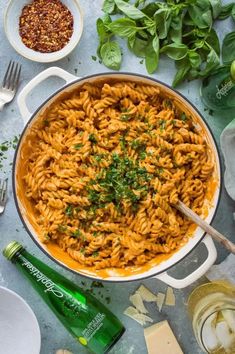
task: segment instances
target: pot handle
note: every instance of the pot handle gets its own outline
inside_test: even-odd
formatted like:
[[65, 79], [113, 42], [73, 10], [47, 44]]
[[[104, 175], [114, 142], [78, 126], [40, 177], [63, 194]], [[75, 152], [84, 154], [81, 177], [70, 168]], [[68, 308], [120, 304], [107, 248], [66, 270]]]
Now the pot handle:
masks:
[[166, 272], [164, 272], [158, 275], [154, 276], [154, 278], [156, 278], [173, 287], [179, 289], [187, 287], [199, 278], [203, 276], [215, 262], [217, 256], [217, 252], [213, 241], [211, 237], [207, 233], [206, 235], [202, 241], [206, 247], [208, 252], [208, 254], [206, 260], [194, 271], [190, 274], [185, 277], [186, 278], [177, 279], [173, 277]]
[[27, 124], [32, 114], [29, 110], [26, 103], [26, 99], [29, 93], [40, 83], [46, 79], [52, 76], [56, 76], [61, 78], [66, 81], [66, 83], [73, 81], [79, 77], [73, 75], [66, 71], [58, 67], [49, 67], [49, 68], [43, 71], [36, 76], [27, 84], [26, 85], [19, 94], [17, 100], [18, 106], [25, 126]]

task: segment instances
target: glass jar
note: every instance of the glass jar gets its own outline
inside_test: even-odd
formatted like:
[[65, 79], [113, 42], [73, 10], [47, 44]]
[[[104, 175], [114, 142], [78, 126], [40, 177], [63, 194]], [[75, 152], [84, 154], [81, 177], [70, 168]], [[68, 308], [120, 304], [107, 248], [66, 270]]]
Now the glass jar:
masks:
[[213, 282], [204, 284], [196, 288], [189, 297], [188, 302], [188, 309], [192, 324], [195, 336], [200, 346], [206, 353], [215, 354], [235, 354], [235, 286], [227, 281], [215, 281]]
[[209, 109], [221, 111], [222, 110], [229, 110], [235, 107], [235, 60], [229, 65], [225, 65], [220, 67], [215, 73], [208, 77], [203, 80], [201, 86], [200, 93], [202, 101]]

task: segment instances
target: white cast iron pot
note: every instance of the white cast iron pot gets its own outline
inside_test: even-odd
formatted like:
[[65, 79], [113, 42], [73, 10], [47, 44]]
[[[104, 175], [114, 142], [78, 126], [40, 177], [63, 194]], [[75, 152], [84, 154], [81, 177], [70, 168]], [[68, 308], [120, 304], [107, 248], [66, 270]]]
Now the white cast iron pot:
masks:
[[[83, 78], [78, 78], [63, 70], [57, 67], [50, 67], [38, 75], [27, 84], [18, 96], [18, 104], [25, 126], [18, 145], [15, 156], [13, 174], [13, 183], [15, 200], [18, 212], [28, 232], [34, 241], [48, 256], [61, 265], [74, 272], [98, 280], [102, 280], [114, 282], [124, 282], [138, 280], [150, 277], [154, 277], [161, 280], [175, 288], [183, 288], [189, 285], [205, 274], [215, 261], [217, 255], [215, 246], [210, 236], [205, 234], [203, 230], [198, 227], [194, 234], [184, 246], [173, 254], [170, 258], [138, 274], [134, 273], [130, 275], [126, 276], [111, 273], [104, 279], [98, 272], [91, 272], [79, 269], [79, 265], [71, 267], [70, 263], [55, 257], [38, 238], [34, 227], [30, 222], [27, 216], [27, 212], [22, 194], [19, 197], [19, 182], [17, 178], [17, 172], [20, 168], [19, 160], [21, 148], [25, 137], [30, 128], [40, 114], [56, 99], [63, 93], [72, 91], [86, 82], [92, 83], [98, 79], [103, 80], [113, 78], [120, 80], [125, 79], [137, 81], [147, 84], [156, 85], [171, 98], [180, 103], [181, 106], [198, 120], [206, 133], [207, 139], [212, 149], [215, 156], [215, 168], [218, 180], [218, 185], [215, 191], [211, 207], [206, 220], [209, 224], [214, 217], [218, 204], [221, 186], [221, 175], [219, 155], [215, 141], [209, 128], [196, 108], [183, 96], [165, 84], [149, 77], [136, 74], [122, 73], [106, 73], [93, 75]], [[66, 81], [66, 85], [53, 94], [37, 109], [35, 113], [30, 112], [26, 104], [26, 99], [28, 95], [34, 87], [44, 80], [53, 76], [60, 77]], [[201, 241], [207, 249], [207, 256], [203, 263], [198, 265], [197, 269], [182, 279], [176, 279], [168, 274], [167, 270], [175, 265], [190, 253]]]

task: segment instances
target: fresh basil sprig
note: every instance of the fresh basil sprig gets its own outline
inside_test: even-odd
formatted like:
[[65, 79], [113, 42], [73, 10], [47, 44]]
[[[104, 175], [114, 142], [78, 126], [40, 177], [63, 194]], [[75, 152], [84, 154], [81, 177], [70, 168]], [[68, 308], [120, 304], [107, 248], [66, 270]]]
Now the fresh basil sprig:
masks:
[[[163, 2], [158, 1], [134, 0], [104, 0], [102, 9], [105, 15], [97, 20], [97, 31], [99, 38], [99, 44], [97, 52], [100, 58], [105, 65], [111, 69], [118, 70], [121, 65], [122, 58], [120, 45], [116, 38], [119, 37], [127, 41], [128, 47], [136, 56], [144, 58], [147, 71], [151, 74], [156, 71], [160, 55], [166, 55], [175, 61], [177, 71], [173, 82], [173, 86], [179, 85], [182, 81], [205, 77], [219, 67], [220, 63], [220, 46], [219, 39], [216, 32], [213, 28], [214, 19], [222, 20], [230, 16], [235, 20], [235, 2], [223, 6], [221, 0], [166, 0]], [[225, 62], [231, 61], [231, 57], [234, 52], [234, 36], [232, 33], [224, 42], [222, 52]], [[224, 50], [225, 45], [229, 47], [230, 53]]]

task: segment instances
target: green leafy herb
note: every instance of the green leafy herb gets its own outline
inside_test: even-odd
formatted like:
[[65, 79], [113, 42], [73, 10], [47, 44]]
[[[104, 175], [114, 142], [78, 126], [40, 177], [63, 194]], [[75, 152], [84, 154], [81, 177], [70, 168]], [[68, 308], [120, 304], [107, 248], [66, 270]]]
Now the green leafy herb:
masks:
[[[103, 169], [103, 173], [102, 176], [96, 178], [95, 183], [102, 187], [102, 191], [99, 191], [92, 189], [92, 186], [88, 187], [88, 198], [97, 208], [102, 207], [107, 203], [111, 202], [119, 209], [123, 200], [129, 200], [133, 205], [137, 203], [143, 197], [147, 187], [147, 184], [151, 177], [145, 169], [136, 164], [130, 159], [124, 156], [120, 156], [115, 153], [112, 157], [112, 162], [107, 168]], [[123, 144], [127, 144], [126, 143], [123, 139]], [[145, 155], [141, 155], [142, 158]], [[143, 152], [141, 150], [140, 154]]]
[[119, 45], [117, 42], [111, 41], [112, 42], [107, 42], [102, 45], [100, 49], [100, 53], [103, 63], [109, 68], [115, 70], [119, 70], [121, 63], [121, 50]]
[[93, 252], [92, 256], [94, 257], [98, 257], [99, 256], [99, 252], [98, 251], [94, 251], [96, 252]]
[[60, 224], [59, 226], [58, 224], [58, 231], [61, 233], [65, 233], [67, 230], [67, 226], [65, 225]]
[[78, 229], [70, 234], [72, 235], [70, 236], [78, 238], [81, 236], [81, 231]]
[[93, 55], [91, 57], [93, 61], [96, 61], [97, 59], [97, 57]]
[[[177, 71], [173, 80], [173, 86], [176, 86], [187, 79], [192, 80], [198, 78], [206, 77], [220, 66], [220, 46], [219, 39], [216, 32], [213, 28], [215, 19], [223, 19], [230, 16], [235, 20], [235, 3], [222, 6], [221, 0], [171, 0], [157, 1], [149, 3], [144, 0], [137, 0], [132, 2], [129, 0], [105, 0], [103, 4], [103, 9], [105, 16], [97, 20], [97, 30], [99, 37], [99, 44], [97, 52], [104, 64], [111, 69], [116, 70], [120, 68], [122, 59], [120, 47], [115, 37], [120, 37], [125, 39], [130, 50], [137, 56], [145, 59], [145, 65], [148, 73], [152, 74], [158, 69], [159, 55], [164, 54], [175, 61]], [[231, 59], [232, 54], [227, 54], [226, 60]], [[233, 45], [231, 41], [229, 48]]]
[[74, 145], [74, 149], [79, 150], [81, 147], [82, 149], [83, 144], [81, 143], [76, 144]]
[[189, 120], [188, 119], [185, 113], [183, 112], [180, 117], [181, 120], [185, 122], [185, 121]]
[[235, 31], [226, 35], [223, 41], [222, 48], [222, 55], [223, 63], [226, 64], [231, 64], [235, 57]]
[[220, 14], [219, 12], [218, 19], [223, 20], [230, 16], [232, 14], [232, 10], [235, 9], [235, 5], [234, 3], [231, 3], [227, 4], [221, 7]]
[[97, 140], [94, 134], [90, 134], [89, 137], [89, 141], [95, 144], [97, 144]]
[[73, 206], [72, 205], [68, 205], [65, 210], [65, 214], [69, 217], [73, 216]]

